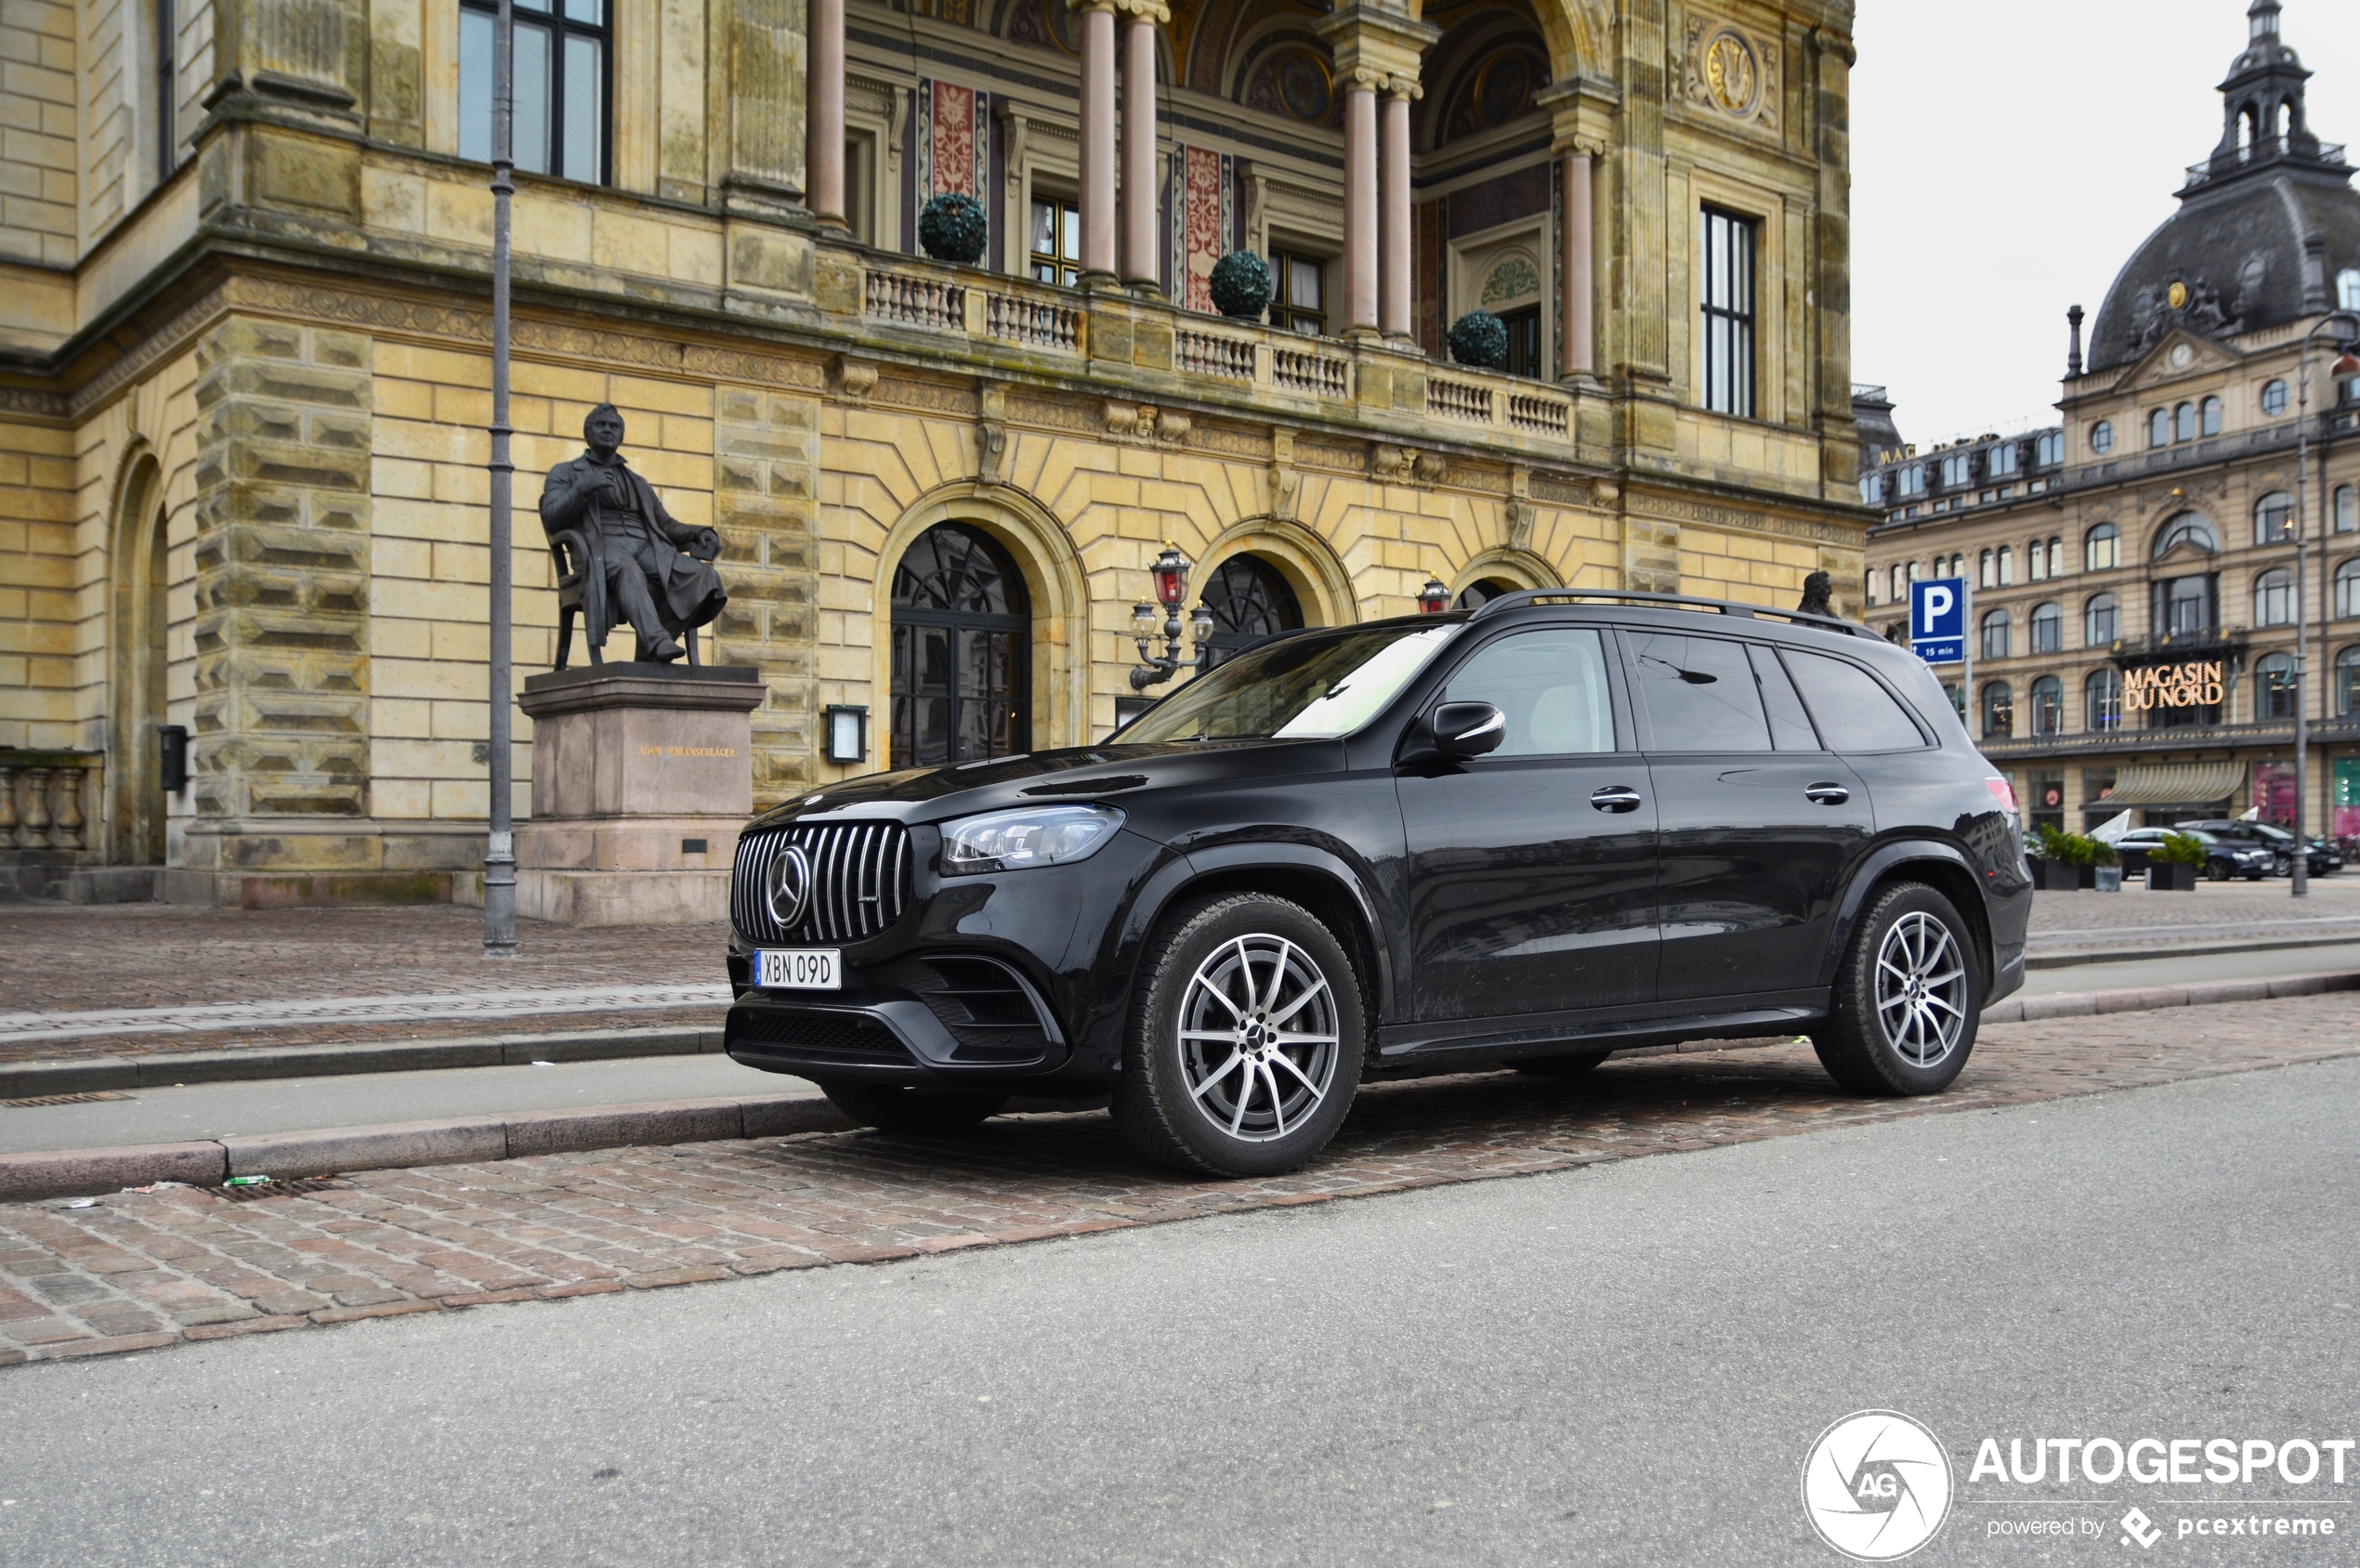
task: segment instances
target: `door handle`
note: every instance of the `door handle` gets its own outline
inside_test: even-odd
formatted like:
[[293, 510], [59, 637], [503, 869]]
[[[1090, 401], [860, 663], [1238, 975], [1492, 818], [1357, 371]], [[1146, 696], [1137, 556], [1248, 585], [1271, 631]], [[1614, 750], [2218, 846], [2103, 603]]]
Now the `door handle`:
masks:
[[1619, 814], [1635, 810], [1642, 803], [1642, 797], [1636, 791], [1625, 786], [1608, 786], [1594, 791], [1591, 797], [1591, 804], [1598, 810]]
[[1846, 787], [1834, 783], [1816, 783], [1806, 787], [1805, 797], [1816, 804], [1831, 806], [1845, 804], [1849, 799], [1849, 791]]

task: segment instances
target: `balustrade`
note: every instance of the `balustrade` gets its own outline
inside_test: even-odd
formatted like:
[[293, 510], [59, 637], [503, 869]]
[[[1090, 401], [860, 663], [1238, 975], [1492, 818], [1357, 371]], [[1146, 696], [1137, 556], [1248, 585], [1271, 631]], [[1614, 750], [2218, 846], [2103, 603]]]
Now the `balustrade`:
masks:
[[1493, 396], [1490, 388], [1467, 382], [1447, 379], [1440, 376], [1428, 376], [1426, 408], [1428, 414], [1438, 417], [1488, 424], [1493, 421]]
[[79, 852], [86, 847], [86, 819], [83, 797], [89, 779], [96, 777], [100, 759], [95, 754], [66, 751], [0, 751], [0, 849]]

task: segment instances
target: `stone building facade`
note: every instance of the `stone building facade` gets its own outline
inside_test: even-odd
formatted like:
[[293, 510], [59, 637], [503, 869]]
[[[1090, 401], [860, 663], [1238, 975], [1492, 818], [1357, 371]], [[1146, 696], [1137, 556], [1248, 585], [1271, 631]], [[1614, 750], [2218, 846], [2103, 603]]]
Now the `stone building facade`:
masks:
[[[2179, 208], [2128, 260], [2097, 314], [2084, 357], [2081, 307], [2070, 311], [2071, 349], [2055, 425], [1888, 451], [1867, 465], [1861, 496], [1887, 517], [1872, 531], [1865, 585], [1868, 620], [1905, 641], [1909, 581], [1963, 575], [1973, 583], [1973, 696], [1944, 672], [1986, 754], [2011, 770], [2030, 817], [2079, 830], [2127, 809], [2160, 824], [2259, 807], [2265, 820], [2292, 819], [2296, 658], [2302, 657], [2312, 756], [2302, 814], [2309, 830], [2360, 836], [2360, 382], [2331, 375], [2339, 343], [2359, 331], [2360, 265], [2360, 204], [2341, 147], [2321, 142], [2306, 122], [2303, 67], [2280, 35], [2277, 0], [2256, 0], [2248, 42], [2222, 85], [2224, 136], [2178, 193]], [[2297, 473], [2306, 436], [2310, 473]]]
[[[628, 453], [683, 522], [717, 529], [731, 600], [707, 657], [761, 668], [770, 695], [754, 719], [757, 803], [894, 761], [1090, 742], [1118, 721], [1151, 560], [1176, 543], [1227, 634], [1409, 613], [1429, 579], [1461, 595], [1556, 583], [1790, 600], [1815, 568], [1857, 584], [1864, 561], [1846, 323], [1849, 0], [1364, 0], [1333, 7], [1288, 0], [784, 0], [761, 7], [667, 0], [520, 1], [515, 357], [518, 678], [552, 658], [557, 606], [531, 497], [599, 401], [625, 413]], [[445, 897], [480, 856], [486, 804], [489, 10], [473, 0], [12, 0], [0, 32], [9, 85], [0, 159], [0, 877], [30, 889], [241, 903]], [[1211, 313], [1210, 265], [1240, 247], [1271, 255], [1282, 286], [1268, 323]], [[956, 267], [917, 254], [924, 202], [971, 194], [991, 218], [983, 261]], [[1511, 325], [1511, 372], [1470, 371], [1440, 357], [1446, 326], [1480, 307]], [[867, 710], [863, 760], [826, 762], [817, 731], [827, 708]], [[159, 788], [169, 725], [189, 732], [186, 788]], [[530, 725], [518, 721], [517, 812], [529, 799]]]

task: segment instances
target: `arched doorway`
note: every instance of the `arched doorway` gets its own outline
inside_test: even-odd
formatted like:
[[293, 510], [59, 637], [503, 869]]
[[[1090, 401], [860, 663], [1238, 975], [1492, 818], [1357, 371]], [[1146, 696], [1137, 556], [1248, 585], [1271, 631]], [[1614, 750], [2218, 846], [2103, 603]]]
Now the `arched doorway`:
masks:
[[1022, 577], [1007, 555], [980, 529], [948, 521], [932, 527], [911, 542], [894, 572], [891, 610], [890, 767], [929, 766], [1021, 753], [1029, 750], [1030, 614]]
[[1227, 558], [1206, 578], [1200, 599], [1212, 613], [1214, 630], [1211, 642], [1216, 664], [1257, 641], [1279, 633], [1301, 628], [1305, 622], [1295, 591], [1271, 564], [1252, 554], [1239, 554]]
[[112, 597], [108, 764], [105, 776], [105, 859], [115, 865], [161, 865], [166, 860], [167, 799], [161, 791], [158, 728], [166, 721], [168, 515], [162, 503], [160, 470], [151, 458], [137, 462], [126, 483], [110, 565]]
[[1487, 578], [1467, 584], [1457, 596], [1456, 608], [1472, 610], [1508, 593], [1518, 591], [1515, 585], [1501, 579]]

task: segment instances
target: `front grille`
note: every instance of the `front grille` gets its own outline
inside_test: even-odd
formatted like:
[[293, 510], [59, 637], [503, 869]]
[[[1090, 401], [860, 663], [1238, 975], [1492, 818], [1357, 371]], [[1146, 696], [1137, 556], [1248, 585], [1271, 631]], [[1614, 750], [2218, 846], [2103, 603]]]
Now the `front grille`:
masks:
[[[908, 832], [897, 823], [846, 823], [793, 827], [749, 834], [740, 840], [731, 883], [731, 922], [743, 936], [757, 944], [816, 943], [841, 945], [863, 941], [889, 930], [901, 917], [909, 899], [911, 855]], [[782, 928], [772, 917], [765, 897], [765, 876], [773, 858], [790, 843], [800, 843], [812, 869], [811, 893], [793, 927]]]
[[816, 1058], [881, 1065], [910, 1065], [911, 1056], [897, 1037], [879, 1023], [841, 1015], [788, 1013], [767, 1009], [753, 1009], [730, 1016], [726, 1037], [728, 1046], [778, 1047], [800, 1058]]

